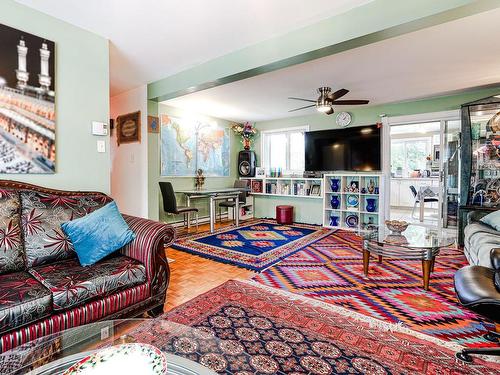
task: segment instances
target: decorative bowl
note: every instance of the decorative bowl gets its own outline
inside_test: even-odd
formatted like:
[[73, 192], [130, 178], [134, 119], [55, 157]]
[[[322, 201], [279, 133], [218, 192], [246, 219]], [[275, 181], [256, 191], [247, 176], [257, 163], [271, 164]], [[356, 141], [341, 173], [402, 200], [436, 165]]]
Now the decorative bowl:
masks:
[[391, 220], [386, 220], [385, 223], [388, 228], [394, 233], [400, 234], [406, 230], [409, 224], [409, 223], [405, 221]]

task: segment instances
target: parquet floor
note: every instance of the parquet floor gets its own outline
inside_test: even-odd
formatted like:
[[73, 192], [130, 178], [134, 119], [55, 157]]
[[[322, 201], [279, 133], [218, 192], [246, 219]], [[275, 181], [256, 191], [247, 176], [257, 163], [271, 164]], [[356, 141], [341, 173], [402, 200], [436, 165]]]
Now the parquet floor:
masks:
[[[249, 270], [217, 262], [170, 248], [166, 248], [166, 255], [168, 259], [174, 261], [169, 263], [171, 273], [169, 287], [167, 291], [167, 297], [164, 311], [168, 311], [197, 296], [206, 292], [215, 287], [220, 285], [229, 280], [239, 278], [245, 279], [253, 277], [255, 273]], [[204, 224], [199, 226], [198, 232], [210, 230], [208, 224]], [[178, 236], [182, 235], [188, 232], [184, 229], [178, 229]], [[191, 228], [189, 233], [196, 233], [196, 228]], [[221, 225], [230, 225], [229, 221]]]

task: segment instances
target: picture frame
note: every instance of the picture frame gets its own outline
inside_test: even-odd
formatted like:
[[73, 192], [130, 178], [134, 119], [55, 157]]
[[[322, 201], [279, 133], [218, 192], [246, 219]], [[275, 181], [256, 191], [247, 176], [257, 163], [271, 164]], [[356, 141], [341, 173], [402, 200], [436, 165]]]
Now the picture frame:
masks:
[[321, 186], [319, 184], [316, 184], [312, 185], [310, 193], [311, 196], [320, 196], [321, 194]]
[[266, 173], [266, 172], [265, 168], [261, 167], [257, 167], [256, 170], [256, 177], [265, 177]]
[[118, 116], [116, 120], [116, 124], [117, 142], [118, 146], [125, 143], [130, 143], [141, 142], [141, 111], [137, 111], [122, 115]]
[[149, 116], [147, 117], [148, 121], [148, 133], [159, 133], [160, 127], [160, 121], [158, 116]]

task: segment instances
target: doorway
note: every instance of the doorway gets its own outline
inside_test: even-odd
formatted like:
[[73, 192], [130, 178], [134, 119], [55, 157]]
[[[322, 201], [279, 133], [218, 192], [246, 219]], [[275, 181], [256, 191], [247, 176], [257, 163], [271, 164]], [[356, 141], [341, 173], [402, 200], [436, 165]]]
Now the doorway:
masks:
[[395, 220], [403, 220], [414, 224], [448, 231], [452, 234], [456, 235], [460, 165], [458, 152], [460, 145], [460, 123], [458, 111], [451, 112], [389, 118], [384, 121], [389, 130], [385, 132], [387, 150], [385, 167], [387, 171], [385, 189], [386, 197], [391, 197], [386, 205], [385, 217]]

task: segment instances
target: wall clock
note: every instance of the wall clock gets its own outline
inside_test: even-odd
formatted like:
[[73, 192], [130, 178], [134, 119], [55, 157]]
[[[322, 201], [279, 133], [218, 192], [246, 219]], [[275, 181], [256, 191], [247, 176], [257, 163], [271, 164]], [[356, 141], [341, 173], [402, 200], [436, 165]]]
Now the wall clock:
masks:
[[348, 112], [339, 112], [336, 117], [336, 122], [339, 126], [343, 127], [347, 127], [351, 122], [352, 121], [352, 117], [350, 113]]

